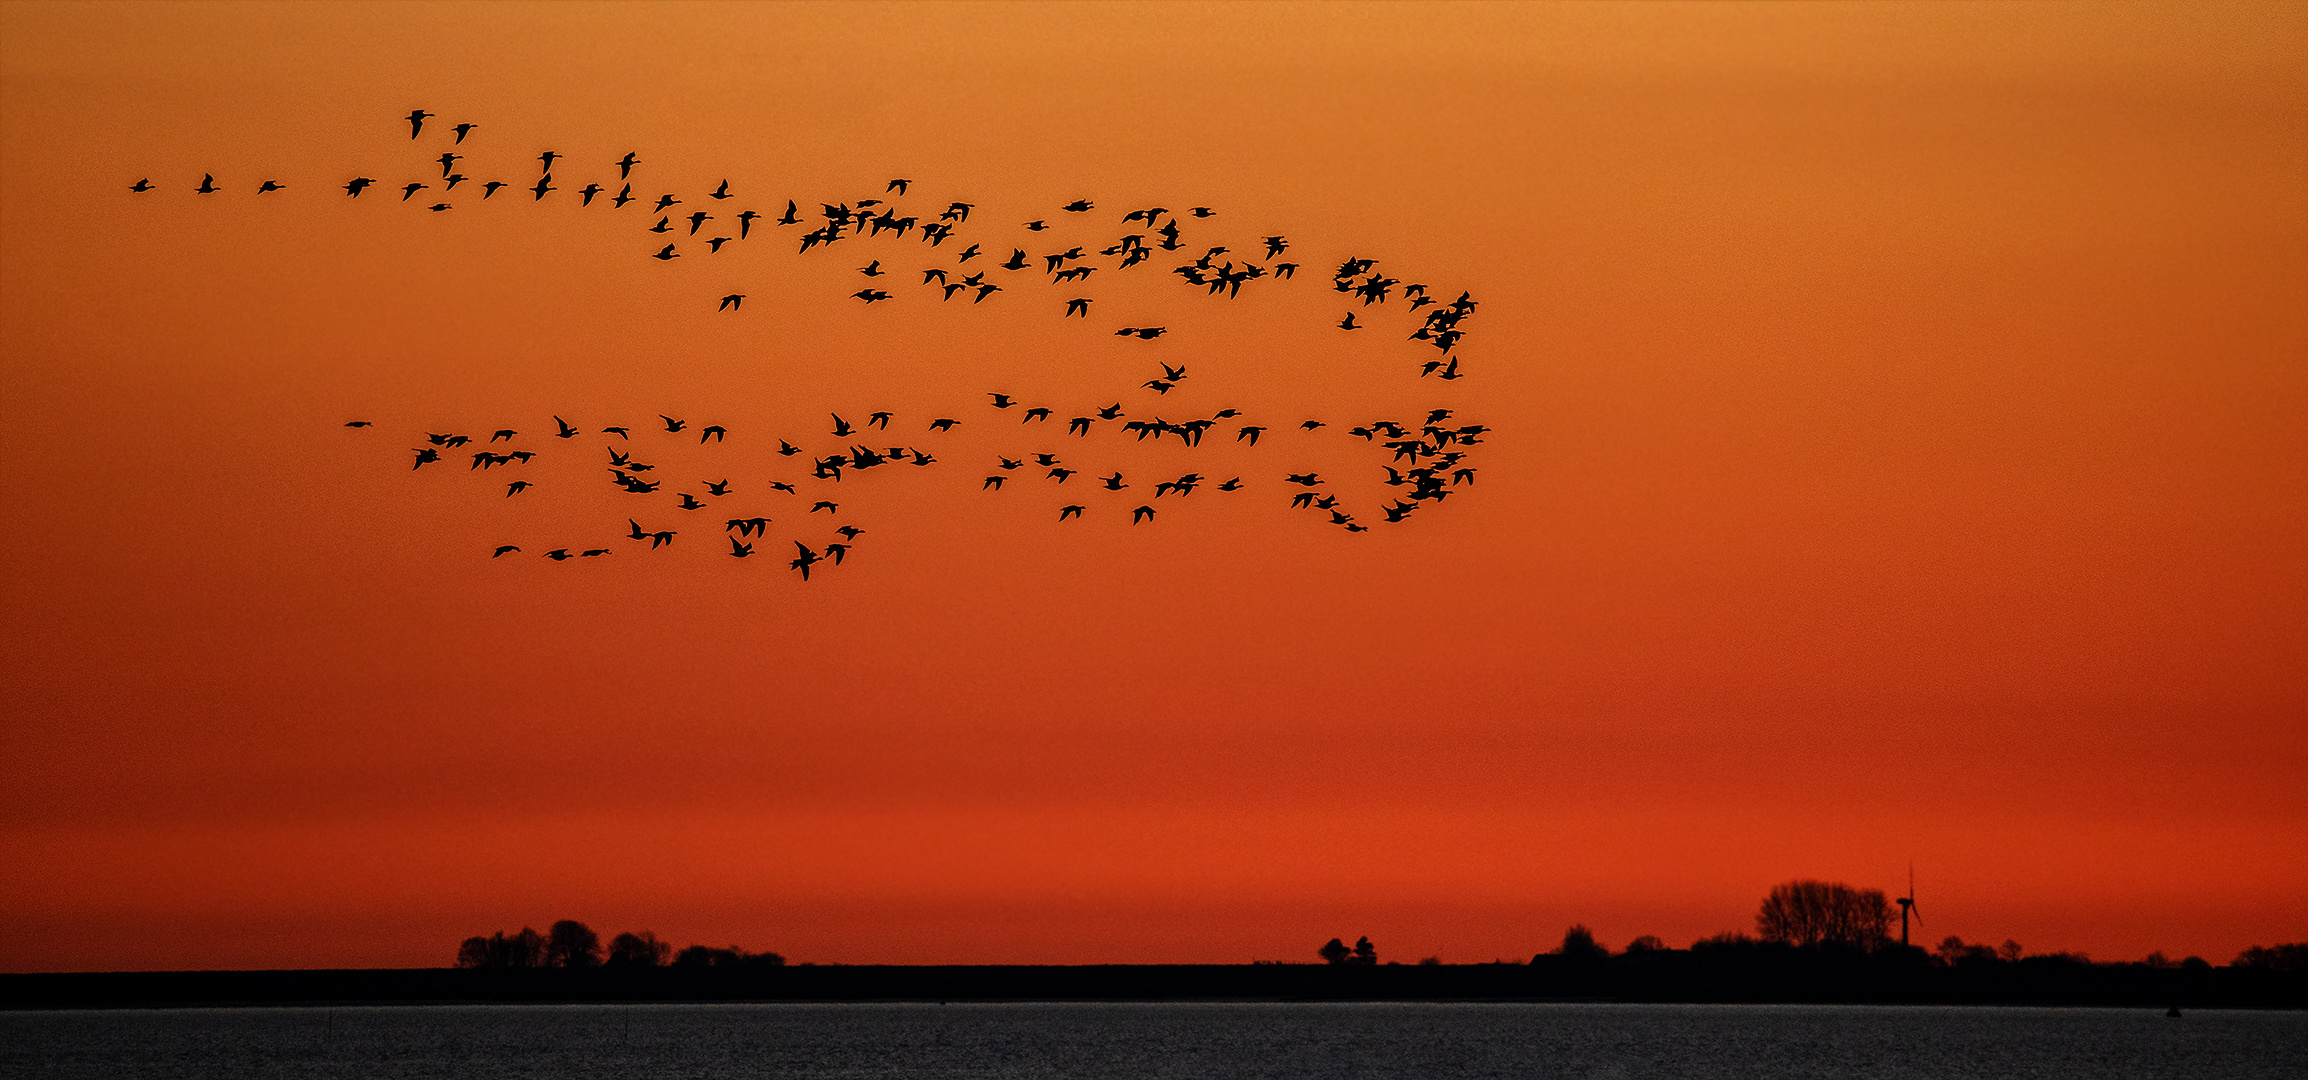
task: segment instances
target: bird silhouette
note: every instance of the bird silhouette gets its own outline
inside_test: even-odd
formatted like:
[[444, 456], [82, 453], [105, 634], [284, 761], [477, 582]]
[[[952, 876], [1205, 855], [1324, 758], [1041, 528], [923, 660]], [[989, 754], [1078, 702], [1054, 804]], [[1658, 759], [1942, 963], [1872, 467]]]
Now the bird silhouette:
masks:
[[613, 433], [618, 435], [622, 438], [630, 440], [630, 434], [628, 428], [621, 426], [610, 426], [602, 429], [602, 433]]
[[676, 245], [672, 243], [668, 243], [658, 252], [650, 257], [663, 261], [681, 257], [675, 249]]
[[682, 201], [669, 193], [660, 197], [652, 212], [662, 212], [671, 206], [678, 204]]
[[1003, 393], [989, 392], [989, 396], [993, 398], [992, 406], [999, 409], [1005, 409], [1013, 406], [1016, 402], [1008, 395]]
[[1061, 209], [1068, 212], [1086, 212], [1094, 208], [1094, 204], [1088, 200], [1077, 200], [1062, 207]]
[[544, 557], [557, 561], [563, 561], [572, 557], [571, 553], [565, 548], [551, 550], [545, 553]]
[[1059, 521], [1064, 521], [1070, 518], [1079, 518], [1085, 509], [1083, 505], [1071, 504], [1060, 508]]
[[885, 191], [893, 191], [902, 196], [906, 194], [911, 181], [907, 179], [891, 179]]
[[756, 532], [760, 532], [766, 535], [766, 526], [769, 522], [769, 518], [763, 517], [740, 519], [734, 518], [728, 520], [725, 526], [725, 532], [731, 529], [736, 529], [740, 537], [749, 536]]
[[578, 191], [581, 197], [581, 206], [589, 206], [593, 198], [605, 189], [597, 183], [589, 183]]
[[654, 532], [649, 536], [652, 550], [670, 544], [677, 532], [670, 530]]
[[547, 175], [551, 172], [554, 161], [563, 156], [549, 150], [540, 154], [539, 159], [542, 165], [541, 173]]
[[483, 188], [484, 193], [483, 198], [485, 200], [492, 196], [496, 191], [509, 185], [504, 182], [496, 181], [491, 181], [484, 183]]
[[700, 430], [700, 444], [710, 440], [717, 442], [725, 442], [726, 430], [722, 425], [710, 425]]
[[740, 226], [740, 235], [739, 240], [744, 240], [749, 234], [751, 222], [761, 216], [756, 211], [747, 210], [736, 216]]
[[611, 200], [613, 208], [621, 208], [629, 202], [636, 201], [636, 197], [631, 195], [631, 185], [628, 183], [623, 185], [618, 195]]
[[373, 422], [365, 420], [353, 420], [345, 423], [344, 427], [353, 428], [363, 428], [373, 426]]
[[882, 300], [888, 299], [892, 295], [884, 291], [869, 288], [861, 290], [853, 295], [869, 304]]
[[1154, 518], [1156, 514], [1155, 509], [1149, 505], [1142, 505], [1132, 511], [1132, 521], [1134, 525]]
[[1101, 479], [1101, 483], [1106, 490], [1122, 490], [1130, 486], [1123, 481], [1123, 475], [1118, 471], [1112, 475]]
[[998, 491], [1002, 486], [1006, 478], [1001, 475], [997, 474], [986, 477], [981, 489], [993, 489]]
[[587, 549], [579, 553], [581, 557], [594, 557], [605, 556], [611, 554], [610, 549], [602, 548], [596, 548], [594, 549]]
[[635, 153], [629, 152], [615, 163], [620, 169], [620, 181], [629, 180], [631, 168], [640, 162]]
[[551, 176], [548, 174], [540, 179], [532, 189], [536, 200], [541, 200], [549, 191], [558, 190], [550, 185]]
[[729, 187], [729, 183], [725, 178], [713, 192], [708, 193], [708, 197], [718, 200], [724, 200], [730, 198]]
[[667, 433], [677, 433], [681, 431], [687, 426], [686, 421], [673, 418], [663, 414], [659, 414]]
[[1252, 446], [1256, 445], [1259, 437], [1266, 428], [1261, 426], [1244, 426], [1239, 430], [1237, 441], [1248, 441]]
[[877, 426], [886, 431], [889, 422], [892, 418], [892, 413], [885, 411], [879, 411], [869, 414], [868, 426]]
[[418, 137], [424, 120], [437, 115], [418, 109], [411, 112], [406, 118], [411, 126], [411, 136], [412, 140]]
[[258, 189], [258, 194], [269, 193], [279, 191], [284, 189], [284, 185], [272, 180], [263, 181]]
[[722, 298], [717, 310], [736, 310], [740, 308], [746, 294], [736, 294], [732, 293]]
[[1361, 329], [1362, 325], [1356, 324], [1353, 312], [1348, 312], [1345, 317], [1338, 325], [1339, 329], [1352, 330]]
[[508, 486], [506, 497], [510, 497], [533, 486], [530, 482], [523, 480], [512, 481]]
[[696, 211], [687, 216], [689, 224], [689, 235], [695, 236], [703, 222], [711, 219], [712, 215], [704, 211]]
[[753, 551], [752, 545], [740, 542], [737, 538], [731, 537], [730, 542], [732, 546], [731, 556], [739, 558], [743, 558], [751, 555]]
[[781, 225], [797, 224], [800, 220], [797, 214], [797, 205], [793, 200], [789, 200], [784, 213], [775, 223]]
[[469, 133], [476, 129], [479, 125], [467, 122], [454, 125], [452, 129], [455, 134], [455, 144], [461, 144]]
[[823, 558], [801, 542], [795, 541], [799, 554], [790, 564], [792, 568], [800, 571], [804, 581], [809, 580], [810, 568]]
[[205, 173], [201, 184], [195, 189], [198, 194], [210, 194], [220, 190], [215, 186], [213, 175]]
[[1062, 317], [1069, 317], [1077, 315], [1087, 317], [1088, 309], [1092, 301], [1088, 298], [1076, 298], [1067, 301], [1065, 313]]
[[377, 182], [370, 178], [362, 177], [356, 177], [344, 186], [349, 196], [356, 197], [367, 187]]
[[960, 422], [950, 418], [939, 418], [930, 422], [929, 429], [942, 432], [949, 431]]
[[509, 553], [519, 553], [522, 549], [516, 545], [501, 545], [496, 548], [491, 558], [500, 557]]
[[815, 503], [808, 512], [816, 512], [822, 510], [831, 513], [838, 513], [838, 504], [832, 501], [824, 501], [822, 500]]

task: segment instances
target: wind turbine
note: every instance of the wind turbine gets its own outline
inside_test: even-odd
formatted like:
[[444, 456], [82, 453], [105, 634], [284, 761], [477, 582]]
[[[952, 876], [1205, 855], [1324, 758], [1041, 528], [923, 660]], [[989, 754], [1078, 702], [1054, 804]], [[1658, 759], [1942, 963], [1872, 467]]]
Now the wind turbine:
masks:
[[1909, 877], [1909, 887], [1907, 895], [1897, 898], [1896, 902], [1901, 907], [1902, 929], [1901, 941], [1904, 948], [1909, 945], [1909, 921], [1912, 914], [1916, 924], [1920, 927], [1920, 917], [1914, 896], [1913, 868], [1911, 863]]

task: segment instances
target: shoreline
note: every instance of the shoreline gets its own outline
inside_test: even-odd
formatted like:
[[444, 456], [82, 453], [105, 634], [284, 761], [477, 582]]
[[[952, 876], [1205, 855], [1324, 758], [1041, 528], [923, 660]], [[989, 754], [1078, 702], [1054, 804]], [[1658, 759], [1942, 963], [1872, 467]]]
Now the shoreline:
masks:
[[1531, 964], [1326, 966], [1322, 965], [818, 965], [612, 969], [317, 969], [234, 971], [0, 973], [0, 1009], [15, 1011], [58, 1009], [490, 1004], [747, 1003], [1318, 1003], [1329, 1002], [1651, 1004], [1763, 1004], [2280, 1009], [2308, 1009], [2308, 973], [2234, 967], [2185, 969], [2119, 965], [2005, 964], [1972, 969], [1869, 962], [1867, 958], [1799, 957], [1768, 965], [1707, 964], [1669, 957], [1643, 964], [1562, 962]]

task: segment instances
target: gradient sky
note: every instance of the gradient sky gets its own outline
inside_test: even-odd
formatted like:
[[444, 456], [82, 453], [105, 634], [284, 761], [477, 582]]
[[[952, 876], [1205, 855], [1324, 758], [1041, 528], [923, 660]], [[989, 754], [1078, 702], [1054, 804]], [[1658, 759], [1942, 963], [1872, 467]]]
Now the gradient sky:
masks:
[[[1744, 929], [1772, 883], [1814, 876], [1897, 891], [1916, 867], [1923, 931], [2127, 960], [2308, 937], [2308, 13], [2296, 5], [686, 6], [0, 5], [0, 826], [0, 970], [445, 965], [462, 936], [565, 918], [825, 962], [1224, 962], [1309, 959], [1327, 937], [1370, 935], [1386, 960], [1528, 958], [1580, 920], [1610, 945]], [[634, 150], [637, 189], [700, 198], [721, 179], [765, 214], [916, 182], [908, 205], [976, 202], [990, 250], [1078, 197], [1099, 204], [1082, 237], [1110, 243], [1130, 206], [1218, 207], [1195, 244], [1290, 236], [1309, 273], [1232, 301], [1106, 275], [1092, 320], [1057, 319], [1062, 288], [1028, 280], [970, 310], [910, 292], [921, 244], [794, 255], [791, 231], [659, 265], [639, 210], [578, 209], [570, 193]], [[681, 541], [655, 558], [620, 537], [634, 498], [599, 483], [599, 439], [551, 440], [552, 419], [630, 425], [676, 491], [725, 474], [772, 524], [765, 553], [827, 526], [765, 488], [801, 472], [769, 450], [882, 407], [943, 467], [846, 479], [843, 516], [868, 530], [847, 564], [804, 585], [777, 559], [726, 559], [715, 521], [649, 503]], [[1367, 507], [1383, 457], [1342, 428], [1439, 407], [1488, 426], [1477, 483], [1403, 524], [1351, 535], [1285, 505], [1282, 472], [1323, 468]], [[1455, 384], [1415, 376], [1427, 350], [1396, 333], [1344, 334], [1326, 270], [1351, 255], [1479, 302]], [[1110, 500], [1061, 528], [1047, 480], [978, 491], [994, 454], [1047, 449], [1151, 481], [1188, 467], [1247, 477], [1236, 498], [1204, 489], [1133, 528]], [[1333, 423], [1195, 451], [1029, 431], [983, 404], [994, 389], [1053, 404]], [[529, 183], [546, 148], [569, 156], [544, 202], [515, 189], [435, 215], [385, 189], [426, 178], [455, 121], [478, 122], [462, 172]], [[419, 433], [506, 428], [539, 453], [536, 491], [502, 499], [503, 474], [407, 465]], [[659, 412], [729, 426], [725, 447], [641, 430]], [[854, 266], [888, 252], [897, 299], [865, 307]], [[1155, 357], [1194, 371], [1155, 406]], [[535, 552], [613, 545], [616, 557], [555, 565]], [[1137, 321], [1173, 327], [1154, 343], [1110, 336]], [[944, 444], [919, 429], [940, 414], [966, 421]]]

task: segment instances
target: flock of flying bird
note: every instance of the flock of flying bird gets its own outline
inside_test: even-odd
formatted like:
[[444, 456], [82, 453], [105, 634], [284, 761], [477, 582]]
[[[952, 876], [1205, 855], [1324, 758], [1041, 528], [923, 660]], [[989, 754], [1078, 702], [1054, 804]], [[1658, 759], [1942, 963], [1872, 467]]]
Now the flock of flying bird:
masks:
[[[1218, 216], [1213, 208], [1129, 207], [1111, 244], [1067, 243], [1064, 250], [1030, 256], [1024, 246], [970, 239], [973, 203], [952, 200], [934, 214], [904, 205], [913, 181], [896, 177], [874, 195], [826, 204], [806, 218], [793, 198], [773, 217], [748, 207], [730, 215], [723, 208], [738, 196], [725, 179], [684, 214], [681, 194], [636, 195], [632, 184], [639, 154], [627, 152], [571, 193], [579, 207], [648, 205], [650, 257], [663, 262], [702, 252], [704, 257], [793, 227], [800, 254], [871, 246], [854, 299], [868, 306], [898, 299], [909, 275], [890, 267], [903, 256], [880, 250], [910, 239], [918, 245], [919, 291], [926, 299], [981, 304], [1038, 273], [1053, 284], [1078, 284], [1160, 261], [1182, 260], [1167, 270], [1208, 297], [1237, 298], [1246, 285], [1296, 280], [1301, 265], [1284, 258], [1294, 245], [1283, 235], [1261, 236], [1255, 249], [1238, 255], [1222, 244], [1185, 257], [1185, 225]], [[1476, 478], [1467, 458], [1489, 427], [1454, 422], [1452, 409], [1435, 408], [1347, 427], [1347, 433], [1388, 452], [1385, 483], [1398, 492], [1378, 513], [1397, 524]], [[1420, 363], [1420, 376], [1449, 381], [1463, 377], [1456, 352], [1477, 303], [1465, 292], [1446, 302], [1423, 285], [1387, 275], [1374, 260], [1357, 257], [1336, 264], [1330, 284], [1350, 305], [1335, 327], [1346, 332], [1366, 330], [1372, 308], [1398, 303], [1418, 319], [1408, 338], [1437, 350]], [[833, 414], [829, 431], [838, 447], [821, 454], [779, 437], [777, 453], [816, 486], [889, 465], [933, 466], [941, 459], [913, 445], [888, 445], [893, 411], [872, 411], [859, 425]], [[1065, 417], [1067, 436], [1087, 438], [1102, 425], [1116, 424], [1137, 442], [1175, 437], [1183, 447], [1198, 447], [1212, 431], [1231, 431], [1235, 445], [1252, 449], [1269, 429], [1230, 408], [1184, 422], [1132, 414], [1117, 402]], [[439, 175], [399, 184], [400, 202], [437, 190], [429, 212], [452, 211], [470, 182], [483, 202], [518, 183], [493, 179], [479, 183], [460, 171], [461, 149], [480, 124], [426, 125], [436, 114], [416, 109], [405, 118], [412, 141], [437, 131]], [[613, 487], [638, 496], [677, 497], [680, 512], [706, 511], [737, 490], [731, 480], [703, 481], [698, 491], [665, 492], [634, 440], [636, 425], [613, 424], [596, 433], [613, 438], [603, 466]], [[469, 456], [468, 473], [525, 467], [541, 452], [513, 446], [521, 431], [505, 426], [487, 436], [428, 432], [414, 454], [413, 470], [450, 461], [445, 452]], [[1328, 522], [1350, 532], [1366, 531], [1319, 472], [1283, 473], [1291, 507], [1328, 514]], [[998, 455], [980, 490], [998, 492], [1030, 465], [1040, 481], [1061, 486], [1083, 472], [1054, 453]], [[1239, 475], [1221, 482], [1192, 471], [1154, 484], [1152, 498], [1129, 510], [1133, 524], [1151, 522], [1161, 498], [1188, 496], [1200, 487], [1231, 493], [1256, 486]], [[814, 547], [797, 538], [790, 566], [806, 581], [815, 566], [841, 565], [864, 530], [845, 522]], [[988, 392], [991, 416], [1017, 415], [1019, 425], [1055, 424], [1060, 409], [1004, 392]], [[723, 523], [729, 557], [751, 558], [772, 518], [752, 513]], [[661, 415], [641, 433], [653, 437], [698, 435], [697, 445], [724, 443], [731, 432], [719, 423], [691, 429], [684, 419]], [[624, 540], [655, 550], [671, 545], [683, 529], [644, 527], [639, 520], [653, 511], [628, 515]], [[538, 202], [562, 191], [554, 172], [569, 159], [549, 150], [538, 155], [538, 177], [524, 189]], [[785, 480], [768, 481], [767, 489], [813, 504], [799, 515], [839, 515], [839, 502]], [[1085, 198], [1056, 207], [1057, 217], [1024, 222], [1027, 234], [1048, 232], [1054, 220], [1086, 224], [1097, 205]], [[1158, 401], [1189, 376], [1185, 365], [1156, 360], [1161, 373], [1137, 386]], [[572, 545], [542, 552], [555, 561], [606, 556], [616, 548]], [[918, 437], [933, 443], [965, 420], [944, 415], [929, 419]], [[1151, 342], [1171, 332], [1168, 325], [1118, 327], [1113, 335]], [[1084, 480], [1104, 492], [1121, 492], [1134, 486], [1119, 470]], [[1095, 297], [1071, 296], [1056, 317], [1089, 319]], [[568, 442], [589, 433], [556, 415], [547, 438]], [[356, 175], [343, 183], [344, 198], [359, 198], [379, 181]], [[740, 313], [748, 294], [733, 291], [718, 298], [716, 312]], [[1080, 519], [1092, 507], [1076, 500], [1056, 507], [1059, 522]], [[503, 498], [519, 496], [537, 485], [522, 477], [507, 482]], [[225, 190], [207, 173], [192, 191], [208, 196]], [[259, 196], [285, 191], [290, 185], [268, 178], [254, 188]], [[1293, 425], [1307, 434], [1331, 425], [1308, 418]], [[490, 558], [524, 553], [517, 544], [499, 544]], [[131, 192], [159, 190], [141, 178]], [[613, 167], [617, 191], [602, 182]]]

